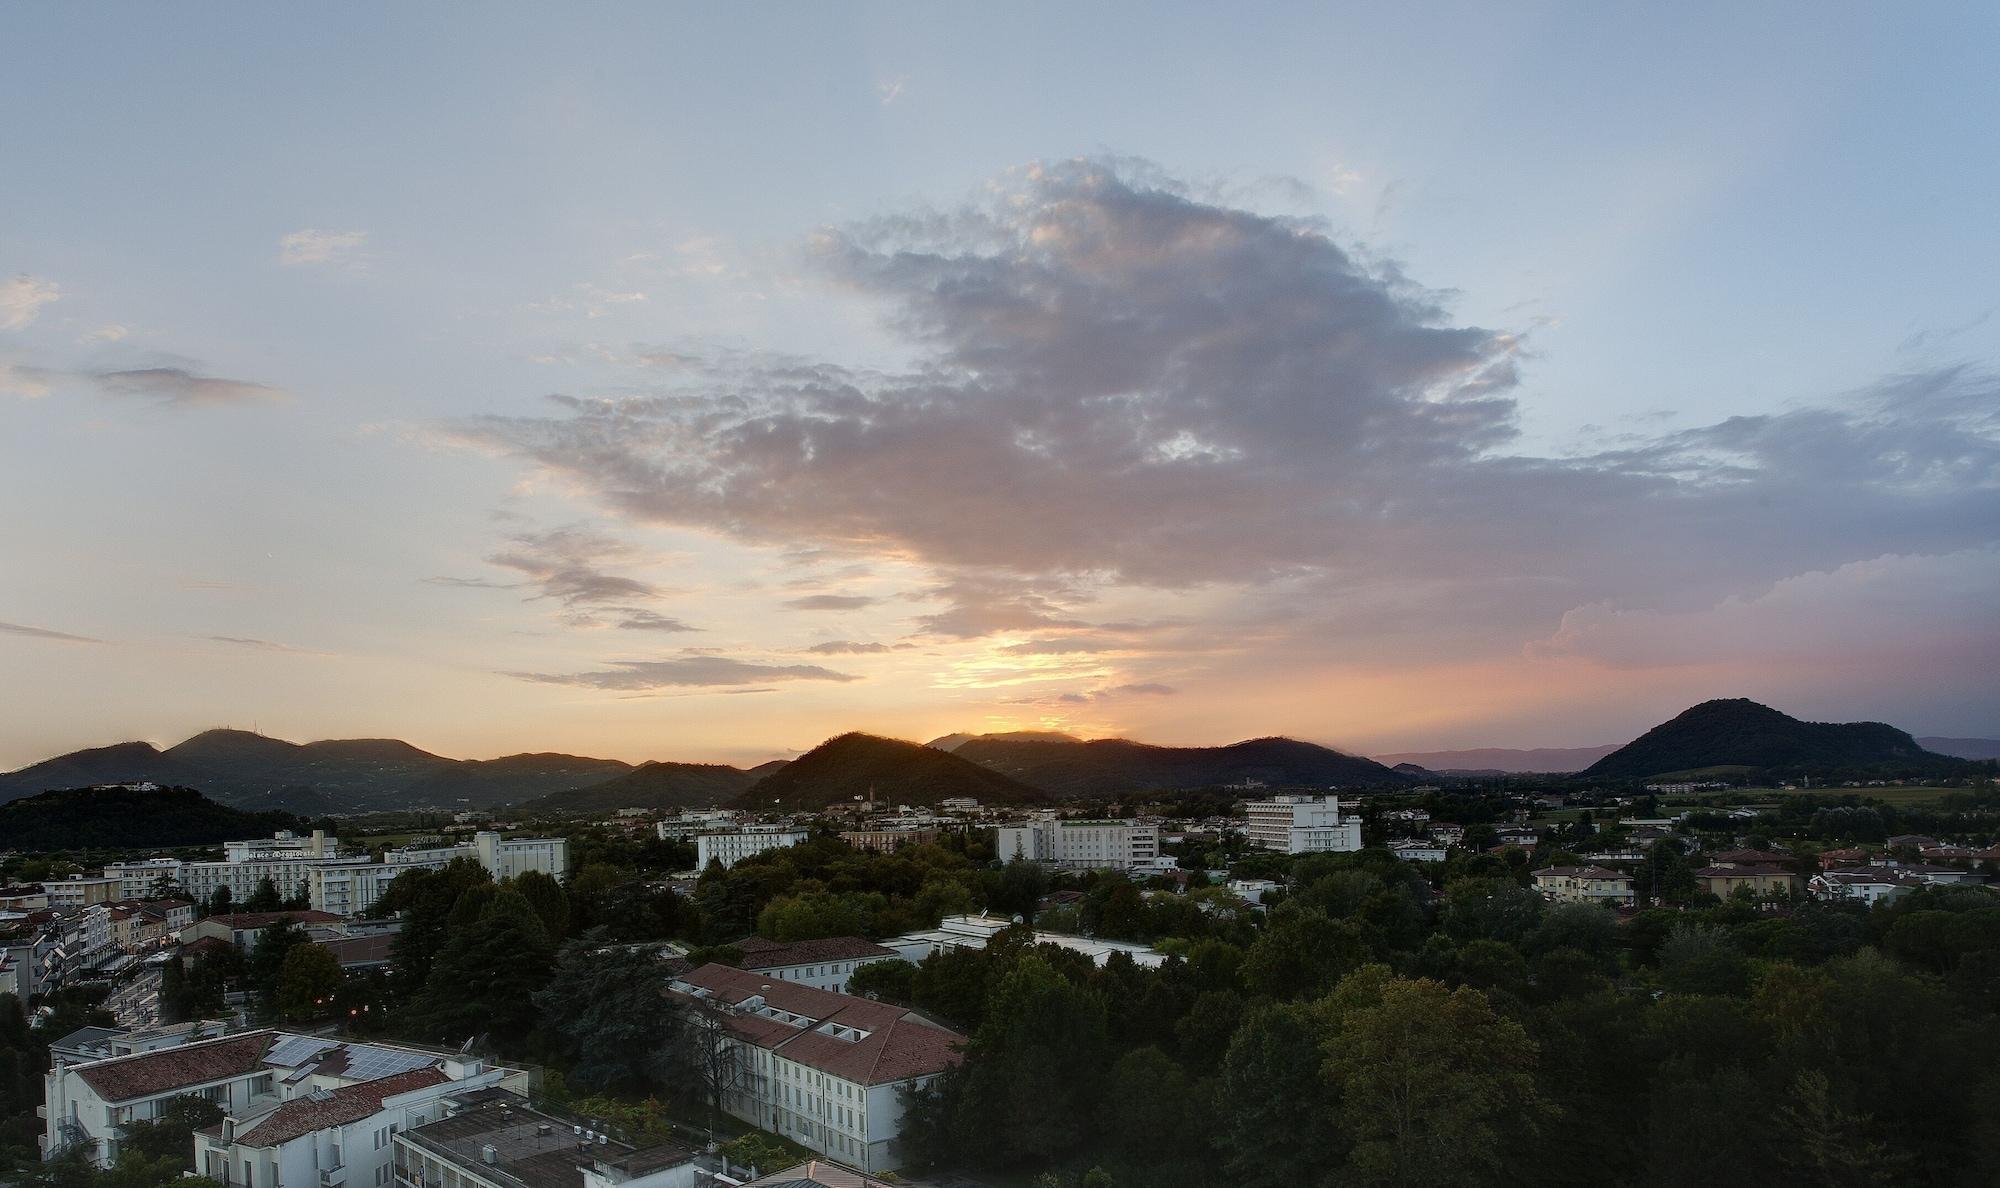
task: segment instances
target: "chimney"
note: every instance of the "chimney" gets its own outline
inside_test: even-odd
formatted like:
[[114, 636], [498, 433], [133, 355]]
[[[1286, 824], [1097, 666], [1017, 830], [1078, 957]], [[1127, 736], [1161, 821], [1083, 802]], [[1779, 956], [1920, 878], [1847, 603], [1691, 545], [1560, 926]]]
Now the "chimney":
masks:
[[221, 1140], [224, 1145], [232, 1145], [235, 1139], [236, 1120], [233, 1116], [225, 1115], [221, 1123]]
[[498, 1165], [498, 1148], [492, 1144], [484, 1144], [481, 1148], [481, 1159], [483, 1163], [490, 1165]]

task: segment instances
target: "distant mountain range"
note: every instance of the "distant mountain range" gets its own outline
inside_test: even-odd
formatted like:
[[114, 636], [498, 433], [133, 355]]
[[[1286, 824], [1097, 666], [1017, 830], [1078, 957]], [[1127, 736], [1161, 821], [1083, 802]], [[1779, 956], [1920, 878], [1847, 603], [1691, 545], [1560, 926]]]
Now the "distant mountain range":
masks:
[[1714, 767], [1835, 769], [1901, 765], [1920, 771], [1956, 760], [2000, 759], [2000, 739], [1912, 737], [1882, 723], [1822, 724], [1801, 722], [1750, 701], [1705, 702], [1625, 746], [1403, 752], [1369, 759], [1289, 738], [1260, 738], [1218, 747], [1163, 747], [1124, 739], [1089, 740], [1051, 731], [947, 735], [923, 745], [862, 734], [838, 735], [799, 758], [749, 768], [678, 762], [632, 763], [556, 753], [526, 753], [488, 760], [451, 760], [394, 739], [330, 740], [300, 744], [239, 730], [209, 730], [163, 750], [143, 741], [80, 750], [0, 775], [0, 804], [50, 790], [134, 782], [196, 788], [220, 803], [242, 810], [284, 811], [306, 816], [414, 809], [449, 810], [520, 807], [529, 812], [598, 812], [623, 807], [666, 809], [729, 804], [814, 808], [868, 794], [890, 803], [931, 804], [952, 796], [972, 796], [989, 803], [1026, 803], [1039, 799], [1106, 799], [1137, 792], [1251, 783], [1272, 787], [1398, 787], [1445, 775], [1582, 772], [1595, 778], [1629, 778]]
[[1260, 738], [1217, 747], [1166, 747], [1119, 739], [1079, 740], [1063, 734], [1014, 733], [976, 736], [947, 736], [930, 744], [935, 748], [949, 744], [950, 753], [1062, 798], [1108, 798], [1135, 792], [1254, 783], [1271, 787], [1406, 786], [1412, 779], [1379, 763], [1314, 744], [1286, 738]]
[[1599, 760], [1581, 773], [1585, 778], [1624, 779], [1710, 771], [1714, 769], [1880, 769], [1913, 772], [1949, 768], [1961, 761], [1925, 750], [1907, 733], [1879, 722], [1808, 723], [1748, 699], [1723, 699], [1700, 703]]
[[1555, 773], [1580, 771], [1619, 748], [1618, 743], [1589, 747], [1517, 749], [1494, 748], [1398, 753], [1374, 756], [1377, 761], [1392, 766], [1406, 764], [1440, 774]]
[[2000, 760], [2000, 739], [1923, 736], [1914, 741], [1930, 752], [1968, 760]]
[[522, 812], [610, 811], [627, 807], [659, 810], [719, 806], [739, 796], [770, 771], [786, 766], [783, 760], [746, 770], [731, 766], [672, 762], [648, 762], [605, 781], [553, 792], [521, 804]]
[[391, 739], [331, 740], [300, 744], [239, 730], [208, 730], [164, 751], [141, 741], [73, 752], [0, 776], [0, 803], [47, 790], [139, 781], [198, 788], [215, 800], [239, 808], [284, 810], [308, 815], [407, 809], [490, 809], [585, 784], [599, 783], [632, 770], [621, 761], [552, 754], [524, 754], [483, 761], [449, 759]]

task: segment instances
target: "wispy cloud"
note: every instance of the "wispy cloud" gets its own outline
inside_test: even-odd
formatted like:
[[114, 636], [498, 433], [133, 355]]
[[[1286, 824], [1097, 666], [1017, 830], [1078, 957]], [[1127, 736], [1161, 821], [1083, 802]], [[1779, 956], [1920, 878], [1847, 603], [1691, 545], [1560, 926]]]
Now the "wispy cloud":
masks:
[[8, 622], [0, 622], [0, 634], [5, 634], [70, 643], [96, 644], [105, 642], [96, 638], [45, 628]]
[[323, 653], [313, 650], [262, 639], [224, 635], [211, 635], [204, 637], [209, 641], [246, 649], [276, 653], [300, 655], [323, 655]]
[[201, 375], [180, 367], [152, 367], [146, 368], [93, 372], [90, 377], [100, 391], [108, 395], [153, 400], [164, 405], [179, 407], [206, 407], [277, 401], [287, 397], [284, 390], [270, 385], [221, 377]]
[[287, 233], [279, 241], [279, 262], [291, 266], [348, 262], [354, 260], [367, 244], [367, 231], [337, 231], [307, 228]]
[[780, 681], [812, 681], [851, 682], [861, 678], [813, 665], [780, 665], [749, 662], [718, 655], [686, 655], [669, 659], [611, 661], [605, 670], [571, 673], [512, 673], [521, 679], [535, 682], [620, 691], [638, 691], [676, 687], [720, 687], [749, 685]]
[[876, 86], [877, 97], [882, 106], [891, 106], [903, 98], [906, 93], [909, 80], [907, 76], [899, 76], [878, 82]]
[[22, 327], [35, 320], [43, 306], [61, 299], [60, 285], [46, 279], [25, 274], [20, 274], [5, 280], [0, 280], [0, 329], [12, 330]]
[[874, 605], [878, 600], [872, 596], [855, 595], [817, 594], [787, 600], [783, 605], [789, 609], [804, 611], [844, 611], [861, 609]]
[[810, 646], [802, 650], [809, 654], [822, 655], [854, 655], [887, 653], [895, 650], [889, 645], [877, 642], [830, 641]]

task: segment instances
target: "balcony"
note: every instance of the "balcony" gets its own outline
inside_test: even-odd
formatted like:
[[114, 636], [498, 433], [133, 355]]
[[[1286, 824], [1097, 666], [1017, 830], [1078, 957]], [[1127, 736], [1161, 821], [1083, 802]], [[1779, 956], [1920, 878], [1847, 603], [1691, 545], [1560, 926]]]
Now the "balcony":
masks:
[[319, 1183], [322, 1188], [337, 1188], [345, 1183], [347, 1168], [343, 1165], [319, 1169]]

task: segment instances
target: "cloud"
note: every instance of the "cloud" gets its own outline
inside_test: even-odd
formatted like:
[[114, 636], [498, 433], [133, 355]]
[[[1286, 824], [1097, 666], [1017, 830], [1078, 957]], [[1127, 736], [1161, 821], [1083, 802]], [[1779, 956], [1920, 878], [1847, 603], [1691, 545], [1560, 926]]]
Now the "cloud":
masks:
[[533, 682], [622, 691], [640, 691], [674, 687], [706, 687], [750, 685], [778, 681], [814, 681], [851, 682], [861, 678], [813, 665], [777, 665], [754, 663], [716, 655], [686, 655], [668, 660], [612, 660], [608, 669], [591, 672], [554, 674], [538, 673], [515, 673], [511, 675]]
[[886, 107], [894, 104], [906, 94], [908, 80], [907, 76], [899, 76], [892, 79], [884, 80], [876, 84], [876, 91], [880, 104]]
[[1177, 694], [1179, 690], [1173, 687], [1155, 682], [1146, 682], [1114, 686], [1097, 692], [1099, 697], [1138, 695], [1143, 696], [1168, 696]]
[[205, 638], [211, 641], [248, 649], [285, 654], [312, 655], [323, 655], [323, 653], [262, 639], [221, 635], [210, 635]]
[[618, 611], [619, 617], [615, 625], [621, 629], [653, 631], [674, 633], [693, 632], [701, 630], [678, 619], [665, 616], [644, 608], [622, 608]]
[[1898, 375], [1823, 400], [1561, 455], [1527, 451], [1518, 437], [1524, 344], [1517, 332], [1455, 322], [1445, 299], [1311, 219], [1263, 214], [1200, 195], [1142, 162], [1084, 159], [1016, 170], [959, 207], [898, 213], [818, 232], [807, 247], [818, 272], [886, 314], [915, 359], [901, 372], [850, 367], [836, 361], [723, 353], [640, 375], [646, 389], [555, 397], [548, 413], [460, 420], [447, 432], [591, 494], [614, 515], [763, 545], [895, 560], [930, 576], [904, 594], [942, 604], [917, 622], [934, 639], [1087, 633], [1093, 608], [1144, 595], [1203, 598], [1198, 625], [1152, 645], [1236, 649], [1245, 668], [1377, 658], [1407, 662], [1519, 654], [1578, 608], [1606, 605], [1621, 613], [1700, 614], [1788, 579], [1886, 555], [1938, 556], [2000, 543], [2000, 382], [1978, 368], [1951, 366]]
[[130, 335], [129, 327], [114, 323], [107, 323], [80, 336], [78, 341], [87, 345], [122, 341]]
[[548, 531], [523, 533], [512, 536], [506, 549], [487, 558], [488, 563], [518, 572], [539, 592], [532, 597], [558, 600], [567, 608], [576, 609], [656, 596], [657, 590], [649, 583], [610, 572], [601, 562], [633, 558], [637, 551], [624, 541], [583, 526], [571, 526]]
[[364, 247], [368, 239], [367, 231], [334, 231], [318, 229], [301, 229], [281, 236], [279, 262], [285, 265], [302, 265], [336, 263], [353, 259]]
[[114, 396], [151, 399], [165, 405], [180, 407], [218, 406], [279, 400], [287, 395], [282, 389], [260, 383], [196, 374], [182, 367], [152, 367], [148, 368], [94, 372], [90, 378], [102, 393]]
[[20, 274], [5, 280], [0, 280], [0, 329], [10, 330], [20, 328], [35, 320], [42, 306], [59, 300], [61, 295], [60, 285], [45, 279], [25, 274]]
[[498, 582], [487, 579], [446, 576], [432, 576], [421, 579], [424, 583], [456, 588], [491, 589], [518, 589], [522, 583], [514, 582]]
[[100, 639], [44, 628], [7, 622], [0, 622], [0, 634], [8, 634], [69, 643], [103, 643]]
[[806, 653], [820, 655], [842, 655], [883, 654], [895, 650], [891, 646], [876, 642], [830, 641], [810, 646], [804, 649]]
[[0, 361], [0, 394], [4, 394], [33, 399], [47, 396], [51, 390], [51, 384], [63, 378], [62, 374], [37, 367]]
[[878, 600], [872, 596], [825, 594], [816, 594], [788, 600], [783, 604], [789, 609], [805, 611], [843, 611], [861, 609], [874, 605]]

